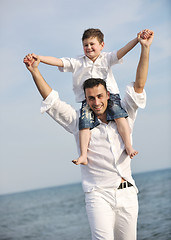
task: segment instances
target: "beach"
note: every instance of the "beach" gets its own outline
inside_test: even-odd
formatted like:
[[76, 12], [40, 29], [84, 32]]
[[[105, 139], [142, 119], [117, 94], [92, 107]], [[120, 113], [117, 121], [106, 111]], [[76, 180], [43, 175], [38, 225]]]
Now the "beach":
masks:
[[[85, 209], [84, 194], [80, 183], [68, 185], [24, 192], [0, 196], [0, 240], [65, 240], [87, 240], [91, 239], [91, 235]], [[139, 191], [138, 196], [139, 200], [138, 236], [138, 240], [167, 240], [171, 239], [171, 209], [170, 205], [171, 193], [171, 169], [166, 169], [164, 170], [157, 171], [135, 174], [133, 176]]]

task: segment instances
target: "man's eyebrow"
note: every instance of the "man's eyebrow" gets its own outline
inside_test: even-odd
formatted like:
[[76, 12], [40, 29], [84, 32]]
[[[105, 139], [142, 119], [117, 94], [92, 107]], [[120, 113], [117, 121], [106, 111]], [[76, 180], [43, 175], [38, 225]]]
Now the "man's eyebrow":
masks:
[[[103, 93], [101, 93], [96, 96], [98, 97], [102, 97], [103, 95]], [[89, 99], [95, 98], [95, 96], [88, 96]]]
[[94, 96], [88, 96], [88, 98], [94, 98]]

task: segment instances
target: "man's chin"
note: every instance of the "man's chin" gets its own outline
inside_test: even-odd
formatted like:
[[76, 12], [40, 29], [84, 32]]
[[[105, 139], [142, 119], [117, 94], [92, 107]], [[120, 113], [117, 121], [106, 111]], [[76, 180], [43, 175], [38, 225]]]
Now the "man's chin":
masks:
[[102, 115], [103, 113], [100, 111], [94, 111], [95, 115], [98, 116]]

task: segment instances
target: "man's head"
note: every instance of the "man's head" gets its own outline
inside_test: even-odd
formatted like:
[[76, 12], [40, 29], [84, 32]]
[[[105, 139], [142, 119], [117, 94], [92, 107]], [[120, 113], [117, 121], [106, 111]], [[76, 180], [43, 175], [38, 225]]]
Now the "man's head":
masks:
[[98, 29], [95, 29], [91, 28], [86, 30], [85, 30], [83, 34], [82, 39], [83, 47], [85, 55], [93, 61], [95, 61], [97, 57], [98, 57], [104, 46], [104, 36], [102, 32]]
[[106, 83], [104, 80], [97, 78], [93, 78], [89, 79], [84, 82], [83, 87], [85, 94], [86, 100], [89, 106], [97, 116], [97, 117], [103, 121], [104, 120], [106, 120], [106, 111], [108, 103], [109, 95], [110, 95], [106, 87]]

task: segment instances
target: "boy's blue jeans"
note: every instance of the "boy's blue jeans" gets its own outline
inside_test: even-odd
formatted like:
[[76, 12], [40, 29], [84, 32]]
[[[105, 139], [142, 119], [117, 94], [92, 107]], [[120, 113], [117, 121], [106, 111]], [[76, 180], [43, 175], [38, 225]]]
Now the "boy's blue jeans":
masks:
[[[87, 104], [86, 100], [85, 99], [82, 103], [82, 106], [80, 110], [79, 126], [79, 130], [87, 128], [92, 129], [100, 124], [97, 117]], [[107, 115], [107, 121], [111, 121], [115, 119], [128, 117], [128, 116], [127, 112], [123, 109], [120, 102], [120, 98], [119, 94], [110, 94], [110, 99], [108, 100]]]

